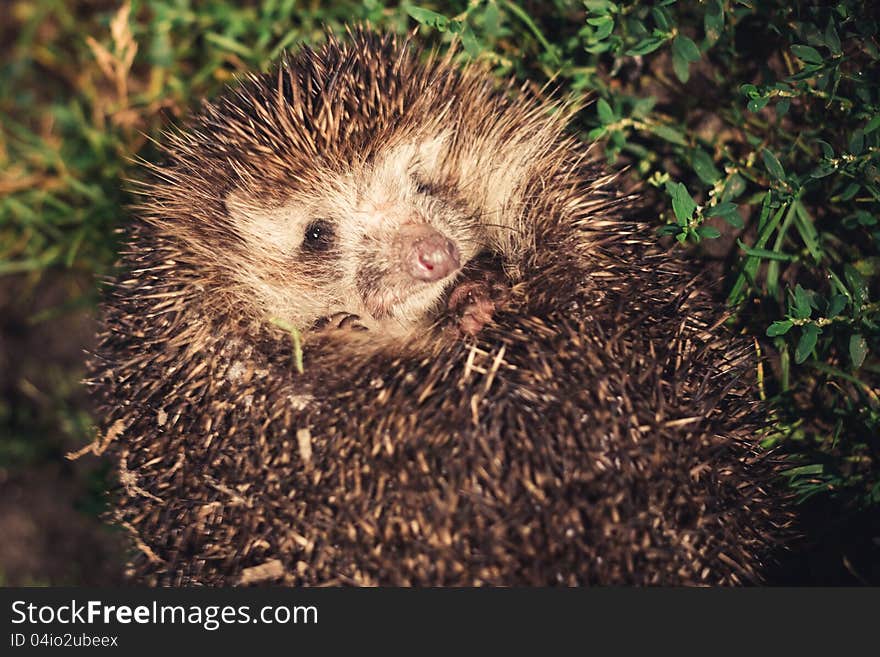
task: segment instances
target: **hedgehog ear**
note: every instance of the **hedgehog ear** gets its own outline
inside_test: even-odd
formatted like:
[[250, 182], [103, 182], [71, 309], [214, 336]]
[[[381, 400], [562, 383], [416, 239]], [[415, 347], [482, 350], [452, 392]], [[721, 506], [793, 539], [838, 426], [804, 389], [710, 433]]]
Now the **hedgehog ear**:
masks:
[[447, 132], [442, 132], [424, 141], [420, 142], [417, 146], [416, 157], [420, 166], [429, 172], [437, 169], [440, 165], [449, 139]]
[[415, 173], [419, 174], [428, 179], [434, 178], [442, 161], [445, 148], [446, 134], [441, 133], [426, 139], [412, 139], [408, 136], [387, 149], [373, 164], [373, 173], [377, 175], [382, 188], [395, 188]]
[[302, 241], [305, 227], [309, 220], [306, 210], [293, 204], [275, 205], [261, 204], [251, 196], [239, 190], [232, 189], [226, 196], [224, 203], [231, 227], [253, 247], [280, 255], [287, 254], [298, 248]]

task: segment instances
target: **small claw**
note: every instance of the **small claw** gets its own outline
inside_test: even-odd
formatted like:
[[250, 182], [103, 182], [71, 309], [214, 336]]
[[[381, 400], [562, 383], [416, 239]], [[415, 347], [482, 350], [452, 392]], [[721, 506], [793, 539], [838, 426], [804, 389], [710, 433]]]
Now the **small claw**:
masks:
[[357, 315], [351, 314], [346, 314], [338, 323], [338, 328], [348, 328], [353, 326], [361, 318]]
[[360, 316], [354, 314], [343, 312], [337, 312], [329, 316], [320, 318], [312, 325], [315, 330], [336, 329], [347, 329], [357, 331], [368, 331], [366, 327], [359, 323]]

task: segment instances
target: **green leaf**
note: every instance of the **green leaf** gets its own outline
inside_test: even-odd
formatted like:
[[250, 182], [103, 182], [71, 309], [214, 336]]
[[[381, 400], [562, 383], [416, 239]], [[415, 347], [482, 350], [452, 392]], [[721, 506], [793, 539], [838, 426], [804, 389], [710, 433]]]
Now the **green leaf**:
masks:
[[766, 331], [766, 335], [769, 337], [775, 337], [785, 335], [791, 328], [794, 323], [790, 320], [782, 320], [780, 321], [775, 321], [770, 325]]
[[254, 54], [253, 50], [229, 37], [216, 33], [206, 33], [204, 39], [225, 50], [233, 52], [247, 59], [253, 58]]
[[781, 180], [785, 180], [785, 172], [781, 164], [774, 154], [766, 148], [762, 150], [762, 156], [766, 167], [770, 174], [775, 178]]
[[684, 35], [678, 34], [673, 41], [672, 46], [673, 54], [679, 56], [687, 62], [694, 62], [699, 60], [701, 55], [698, 47], [692, 39]]
[[737, 229], [743, 228], [744, 224], [743, 219], [737, 208], [732, 212], [721, 215], [723, 220], [731, 226]]
[[757, 112], [764, 108], [768, 104], [770, 99], [769, 96], [765, 96], [752, 99], [748, 102], [747, 107], [751, 112]]
[[809, 356], [815, 348], [820, 331], [819, 327], [813, 324], [805, 324], [802, 329], [802, 333], [795, 352], [795, 362], [799, 364], [803, 363]]
[[460, 35], [462, 46], [470, 57], [475, 58], [479, 56], [483, 49], [480, 43], [469, 25], [465, 25]]
[[710, 0], [707, 5], [704, 20], [704, 26], [706, 37], [706, 42], [711, 45], [717, 42], [720, 37], [723, 30], [724, 20], [723, 6], [721, 0]]
[[737, 210], [736, 204], [729, 202], [723, 202], [710, 208], [706, 215], [710, 217], [715, 216], [723, 216], [731, 213]]
[[[854, 216], [860, 225], [865, 226], [875, 226], [878, 222], [878, 218], [869, 212], [862, 210], [858, 210]], [[876, 193], [874, 197], [878, 196]]]
[[672, 56], [673, 69], [677, 78], [683, 83], [686, 83], [689, 79], [689, 62], [680, 55], [674, 52]]
[[782, 471], [782, 474], [789, 476], [812, 476], [822, 474], [824, 473], [824, 464], [812, 464], [810, 465], [799, 466]]
[[597, 19], [600, 22], [592, 24], [597, 28], [592, 38], [599, 41], [606, 39], [613, 31], [615, 24], [613, 19], [609, 16], [604, 16]]
[[673, 69], [679, 80], [683, 83], [687, 82], [689, 78], [689, 66], [691, 62], [696, 61], [700, 59], [700, 52], [697, 46], [689, 37], [680, 34], [673, 39], [672, 48]]
[[826, 141], [819, 139], [814, 140], [820, 147], [822, 151], [824, 158], [828, 159], [832, 159], [834, 156], [834, 152], [833, 147]]
[[838, 315], [843, 311], [847, 304], [847, 298], [845, 295], [837, 294], [831, 297], [828, 304], [827, 313], [827, 317], [834, 317]]
[[740, 196], [746, 190], [746, 181], [738, 174], [733, 174], [728, 180], [724, 187], [721, 196], [721, 201], [732, 201]]
[[663, 31], [668, 31], [670, 26], [669, 20], [665, 11], [665, 10], [655, 7], [651, 9], [652, 15], [658, 28]]
[[746, 254], [750, 256], [772, 260], [785, 261], [792, 261], [796, 259], [796, 256], [766, 249], [749, 247], [740, 240], [736, 240], [738, 245]]
[[683, 146], [687, 145], [685, 136], [677, 130], [669, 126], [661, 124], [655, 124], [651, 123], [648, 127], [651, 132], [665, 140], [671, 143]]
[[795, 287], [794, 300], [794, 315], [796, 319], [806, 319], [810, 317], [812, 312], [812, 308], [808, 292], [799, 284]]
[[584, 0], [585, 7], [593, 14], [602, 14], [612, 12], [618, 12], [619, 10], [617, 5], [609, 0]]
[[800, 236], [814, 260], [817, 264], [821, 259], [822, 253], [818, 235], [812, 218], [806, 208], [800, 200], [795, 202], [796, 219], [795, 224]]
[[666, 190], [672, 198], [673, 209], [676, 217], [681, 225], [685, 225], [690, 221], [697, 206], [684, 184], [680, 182], [670, 182], [666, 182]]
[[797, 44], [790, 47], [794, 55], [803, 61], [810, 64], [822, 64], [823, 59], [820, 53], [814, 48], [810, 46]]
[[676, 224], [666, 224], [658, 229], [658, 235], [676, 235], [682, 232], [682, 227]]
[[721, 174], [715, 166], [711, 157], [702, 149], [698, 148], [694, 153], [692, 163], [695, 171], [700, 179], [707, 185], [712, 185], [721, 178]]
[[880, 127], [880, 115], [876, 115], [869, 121], [863, 129], [863, 133], [868, 134]]
[[858, 270], [847, 263], [844, 268], [844, 276], [853, 298], [854, 305], [861, 306], [867, 298], [868, 289], [866, 282]]
[[701, 225], [696, 229], [697, 234], [704, 238], [711, 239], [715, 239], [720, 237], [721, 233], [718, 229], [713, 226], [709, 225]]
[[449, 19], [444, 15], [431, 10], [413, 6], [408, 6], [405, 10], [409, 16], [421, 24], [436, 28], [440, 31], [445, 31], [449, 23]]
[[635, 118], [644, 118], [652, 111], [656, 104], [656, 98], [652, 96], [648, 96], [646, 97], [633, 99], [630, 115]]
[[600, 98], [597, 102], [597, 111], [600, 122], [604, 125], [612, 124], [616, 121], [616, 117], [609, 103], [604, 99]]
[[500, 11], [496, 2], [486, 3], [482, 16], [482, 26], [483, 32], [487, 37], [496, 38], [500, 35]]
[[584, 48], [585, 51], [592, 54], [600, 54], [609, 51], [612, 47], [612, 43], [609, 41], [604, 41], [589, 45], [585, 45]]
[[637, 56], [647, 54], [656, 50], [664, 44], [667, 39], [662, 37], [649, 37], [639, 42], [632, 48], [626, 51], [625, 54], [629, 56]]
[[709, 211], [706, 216], [720, 216], [727, 223], [733, 227], [738, 229], [743, 227], [744, 223], [736, 205], [730, 202], [723, 202], [713, 207]]
[[824, 34], [824, 42], [836, 56], [842, 53], [840, 39], [832, 21], [829, 21]]
[[840, 201], [849, 201], [857, 194], [861, 187], [858, 183], [849, 183], [845, 189], [841, 193], [838, 197]]
[[866, 339], [861, 334], [854, 334], [850, 337], [849, 344], [849, 352], [852, 363], [855, 368], [859, 368], [863, 363], [868, 352], [868, 347]]
[[281, 318], [272, 317], [269, 322], [278, 327], [289, 334], [293, 343], [294, 357], [294, 365], [296, 369], [300, 374], [304, 373], [303, 362], [303, 354], [301, 334], [300, 330], [288, 321]]
[[861, 154], [864, 144], [864, 133], [860, 130], [855, 130], [851, 136], [848, 145], [850, 154], [857, 155]]

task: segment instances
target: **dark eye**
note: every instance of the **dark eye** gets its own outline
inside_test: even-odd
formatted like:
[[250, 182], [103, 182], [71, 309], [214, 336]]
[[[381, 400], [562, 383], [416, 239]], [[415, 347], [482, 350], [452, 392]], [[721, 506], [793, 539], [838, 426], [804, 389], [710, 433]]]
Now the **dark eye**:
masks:
[[414, 180], [416, 189], [417, 192], [421, 194], [431, 194], [436, 191], [434, 185], [420, 178], [416, 177]]
[[306, 228], [303, 243], [303, 248], [310, 251], [322, 251], [327, 249], [332, 245], [334, 238], [334, 232], [332, 224], [328, 221], [323, 219], [313, 220]]

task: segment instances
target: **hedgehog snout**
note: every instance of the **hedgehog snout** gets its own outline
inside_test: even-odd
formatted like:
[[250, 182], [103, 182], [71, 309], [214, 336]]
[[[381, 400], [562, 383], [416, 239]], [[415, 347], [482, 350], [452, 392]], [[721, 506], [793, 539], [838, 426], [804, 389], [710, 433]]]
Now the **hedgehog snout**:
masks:
[[401, 247], [399, 252], [404, 270], [417, 280], [428, 282], [439, 281], [458, 270], [460, 266], [460, 252], [455, 243], [437, 230], [425, 224], [411, 224], [401, 228], [399, 238]]

